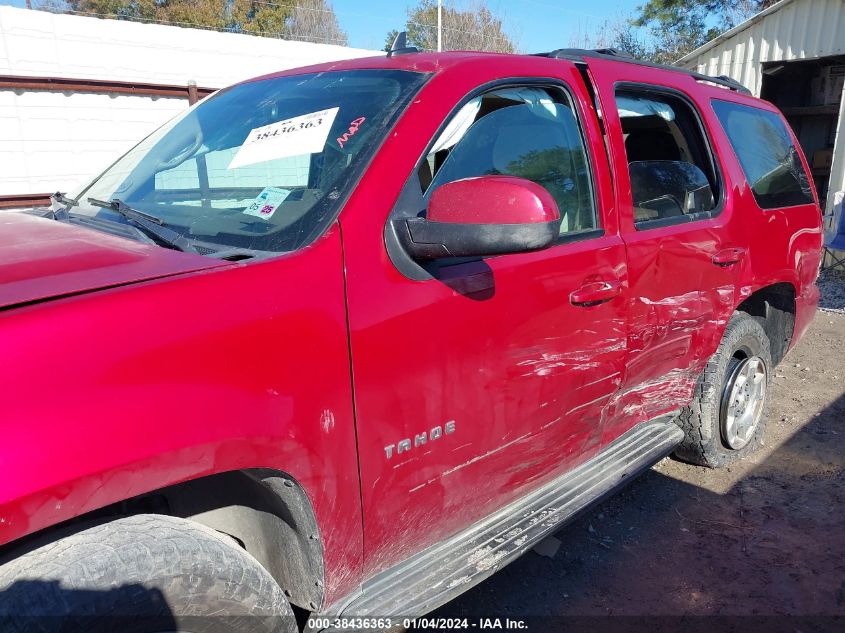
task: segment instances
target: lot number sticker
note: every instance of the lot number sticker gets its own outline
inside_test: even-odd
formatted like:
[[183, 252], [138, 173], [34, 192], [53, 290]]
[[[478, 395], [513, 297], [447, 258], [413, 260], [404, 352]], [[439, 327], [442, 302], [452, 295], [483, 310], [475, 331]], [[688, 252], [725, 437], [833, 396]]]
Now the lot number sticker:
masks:
[[257, 128], [252, 129], [228, 167], [230, 169], [275, 159], [322, 152], [324, 148], [331, 128], [340, 107], [336, 107], [299, 116]]
[[266, 187], [261, 192], [244, 210], [242, 213], [266, 219], [271, 218], [277, 209], [284, 201], [291, 192], [291, 190], [273, 187]]

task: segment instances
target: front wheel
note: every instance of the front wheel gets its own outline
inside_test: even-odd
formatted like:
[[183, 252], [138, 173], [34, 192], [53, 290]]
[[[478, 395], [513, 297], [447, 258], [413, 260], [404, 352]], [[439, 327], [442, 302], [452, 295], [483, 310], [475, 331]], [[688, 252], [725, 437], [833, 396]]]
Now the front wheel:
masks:
[[756, 450], [762, 443], [765, 429], [773, 365], [768, 337], [759, 322], [745, 313], [737, 312], [729, 321], [718, 349], [697, 381], [693, 403], [681, 411], [678, 421], [686, 436], [675, 452], [678, 457], [690, 462], [714, 468], [726, 465], [744, 457]]
[[92, 527], [28, 552], [0, 566], [0, 629], [5, 633], [37, 631], [68, 631], [138, 633], [186, 632], [195, 633], [290, 633], [297, 630], [293, 613], [282, 591], [269, 573], [230, 538], [189, 520], [161, 515], [135, 515]]

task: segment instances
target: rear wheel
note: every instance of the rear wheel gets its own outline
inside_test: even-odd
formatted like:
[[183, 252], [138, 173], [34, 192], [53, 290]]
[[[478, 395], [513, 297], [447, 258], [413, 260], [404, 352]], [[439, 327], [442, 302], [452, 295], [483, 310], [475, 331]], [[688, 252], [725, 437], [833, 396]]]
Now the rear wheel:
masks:
[[690, 462], [711, 467], [724, 466], [755, 451], [763, 441], [768, 404], [772, 364], [769, 340], [759, 322], [745, 313], [739, 312], [734, 314], [727, 326], [718, 350], [711, 358], [698, 380], [693, 403], [681, 412], [678, 421], [685, 433], [684, 441], [675, 451], [677, 456]]
[[194, 633], [289, 633], [297, 630], [293, 613], [281, 589], [267, 571], [230, 538], [189, 520], [159, 515], [135, 515], [93, 527], [25, 553], [0, 567], [0, 630], [5, 632], [68, 631], [139, 633], [187, 632]]

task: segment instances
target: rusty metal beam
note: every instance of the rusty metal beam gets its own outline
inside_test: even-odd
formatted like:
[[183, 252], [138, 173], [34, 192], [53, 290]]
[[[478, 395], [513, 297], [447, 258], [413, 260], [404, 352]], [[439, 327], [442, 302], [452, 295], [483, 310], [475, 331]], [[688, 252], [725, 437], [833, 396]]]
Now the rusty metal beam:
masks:
[[[183, 86], [137, 82], [51, 77], [22, 76], [0, 75], [0, 90], [18, 90], [81, 93], [124, 94], [139, 96], [154, 96], [183, 98], [192, 104], [214, 92], [215, 88], [199, 87], [192, 81]], [[0, 194], [0, 209], [7, 209], [44, 206], [50, 205], [50, 194]]]
[[50, 206], [50, 194], [16, 194], [12, 195], [4, 194], [0, 196], [0, 209], [6, 209]]
[[199, 90], [195, 81], [189, 81], [187, 85], [187, 89], [188, 101], [190, 105], [194, 105], [201, 97], [199, 95]]
[[214, 92], [213, 88], [191, 86], [187, 84], [183, 86], [137, 82], [51, 77], [40, 77], [0, 75], [0, 89], [60, 92], [96, 93], [117, 94], [128, 94], [140, 96], [159, 96], [191, 99], [194, 93], [196, 99], [200, 99]]

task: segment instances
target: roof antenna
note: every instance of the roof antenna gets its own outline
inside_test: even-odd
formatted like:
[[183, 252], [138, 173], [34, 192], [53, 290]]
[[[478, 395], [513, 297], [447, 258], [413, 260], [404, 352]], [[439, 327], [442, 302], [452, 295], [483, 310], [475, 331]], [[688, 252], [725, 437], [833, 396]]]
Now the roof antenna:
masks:
[[388, 57], [395, 55], [414, 53], [419, 52], [417, 48], [412, 46], [407, 45], [407, 31], [403, 31], [398, 33], [393, 42], [390, 50], [387, 54]]

